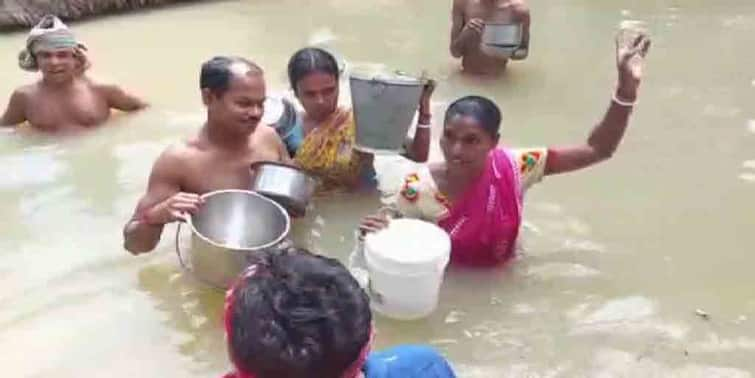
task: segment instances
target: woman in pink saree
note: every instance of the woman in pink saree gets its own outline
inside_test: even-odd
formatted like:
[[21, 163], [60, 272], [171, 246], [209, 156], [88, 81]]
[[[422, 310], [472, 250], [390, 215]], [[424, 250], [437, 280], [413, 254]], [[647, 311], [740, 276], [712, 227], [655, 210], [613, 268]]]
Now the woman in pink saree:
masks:
[[[431, 163], [406, 177], [395, 205], [401, 216], [423, 219], [437, 224], [450, 234], [452, 245], [451, 260], [454, 264], [478, 266], [496, 266], [509, 260], [514, 254], [523, 214], [523, 198], [526, 190], [545, 176], [578, 170], [610, 158], [616, 150], [622, 139], [635, 104], [645, 58], [650, 46], [649, 36], [641, 33], [627, 45], [617, 41], [616, 54], [618, 82], [605, 115], [582, 145], [541, 148], [513, 149], [499, 145], [500, 110], [491, 100], [477, 96], [468, 96], [456, 100], [447, 108], [440, 145], [445, 161]], [[386, 226], [388, 219], [382, 216], [368, 216], [362, 221], [361, 232], [373, 232]]]
[[453, 250], [452, 259], [454, 263], [469, 265], [494, 265], [501, 261], [507, 260], [513, 252], [521, 223], [522, 197], [519, 180], [518, 166], [514, 160], [512, 152], [497, 147], [489, 153], [482, 173], [475, 183], [464, 192], [442, 218], [438, 219], [438, 224], [451, 235]]

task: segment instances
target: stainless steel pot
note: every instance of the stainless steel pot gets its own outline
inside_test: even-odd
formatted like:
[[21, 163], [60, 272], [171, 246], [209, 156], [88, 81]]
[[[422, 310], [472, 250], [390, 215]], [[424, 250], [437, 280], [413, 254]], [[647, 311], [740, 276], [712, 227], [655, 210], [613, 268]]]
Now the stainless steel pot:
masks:
[[243, 270], [254, 261], [255, 254], [263, 250], [277, 248], [290, 232], [290, 218], [284, 209], [272, 200], [254, 192], [241, 190], [220, 190], [203, 195], [204, 203], [196, 213], [186, 221], [192, 232], [191, 245], [187, 262], [179, 245], [181, 227], [180, 223], [176, 233], [176, 250], [180, 263], [198, 279], [206, 284], [220, 288], [228, 288]]
[[522, 29], [522, 25], [518, 23], [486, 23], [483, 32], [481, 39], [481, 47], [482, 51], [489, 55], [507, 58], [511, 56], [521, 45], [523, 36]]
[[263, 195], [275, 201], [295, 215], [303, 215], [315, 191], [317, 182], [314, 178], [301, 169], [291, 166], [274, 162], [258, 162], [251, 165], [252, 173], [252, 178], [250, 189]]

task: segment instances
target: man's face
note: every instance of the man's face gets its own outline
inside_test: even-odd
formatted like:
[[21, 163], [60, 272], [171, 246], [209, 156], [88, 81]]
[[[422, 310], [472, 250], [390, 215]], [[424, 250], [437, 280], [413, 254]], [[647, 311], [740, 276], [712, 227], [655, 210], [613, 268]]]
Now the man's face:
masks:
[[35, 53], [35, 57], [40, 70], [45, 79], [55, 82], [63, 82], [69, 80], [74, 77], [76, 71], [79, 67], [80, 63], [73, 48], [61, 48], [63, 49], [45, 50], [40, 50]]
[[209, 116], [214, 123], [220, 125], [230, 133], [248, 135], [254, 131], [259, 123], [264, 112], [265, 86], [263, 75], [259, 72], [247, 70], [243, 72], [234, 72], [230, 81], [228, 90], [221, 94], [217, 94], [208, 89], [204, 94]]

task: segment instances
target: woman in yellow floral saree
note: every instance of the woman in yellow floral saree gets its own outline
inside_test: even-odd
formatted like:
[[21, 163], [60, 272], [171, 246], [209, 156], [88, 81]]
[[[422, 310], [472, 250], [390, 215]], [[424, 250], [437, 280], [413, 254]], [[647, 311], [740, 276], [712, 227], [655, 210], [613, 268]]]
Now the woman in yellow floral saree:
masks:
[[[296, 149], [295, 160], [300, 167], [316, 175], [321, 181], [321, 189], [371, 187], [375, 185], [375, 172], [373, 166], [373, 155], [354, 149], [355, 141], [355, 124], [352, 110], [338, 106], [339, 84], [339, 67], [334, 57], [326, 51], [316, 48], [305, 48], [296, 52], [291, 58], [288, 65], [288, 74], [292, 89], [304, 109], [301, 128], [304, 139]], [[430, 131], [430, 99], [435, 83], [427, 85], [420, 100], [419, 109], [419, 120], [415, 134], [407, 148], [406, 157], [417, 162], [426, 162], [429, 153]]]

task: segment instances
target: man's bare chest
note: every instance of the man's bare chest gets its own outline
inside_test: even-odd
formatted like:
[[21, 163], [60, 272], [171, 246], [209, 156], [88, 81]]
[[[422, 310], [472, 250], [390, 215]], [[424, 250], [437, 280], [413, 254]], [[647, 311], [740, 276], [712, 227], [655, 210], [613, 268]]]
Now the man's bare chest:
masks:
[[251, 167], [253, 163], [260, 161], [279, 161], [278, 156], [271, 151], [261, 150], [239, 156], [230, 156], [222, 154], [205, 153], [194, 156], [188, 163], [189, 168], [185, 175], [184, 186], [183, 190], [198, 193], [206, 193], [211, 191], [229, 189], [248, 189], [251, 181], [252, 174]]
[[43, 129], [56, 129], [67, 126], [91, 127], [102, 123], [110, 116], [110, 110], [105, 100], [101, 98], [92, 90], [79, 90], [66, 93], [38, 93], [31, 97], [26, 110], [26, 117], [33, 126]]

